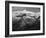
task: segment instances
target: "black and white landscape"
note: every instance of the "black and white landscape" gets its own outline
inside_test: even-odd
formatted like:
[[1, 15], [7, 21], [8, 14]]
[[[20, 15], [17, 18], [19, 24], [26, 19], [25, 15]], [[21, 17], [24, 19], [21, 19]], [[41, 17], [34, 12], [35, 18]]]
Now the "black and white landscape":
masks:
[[20, 31], [33, 30], [40, 30], [40, 8], [30, 7], [19, 7], [13, 6], [12, 9], [12, 31]]
[[45, 24], [44, 20], [45, 21], [44, 13], [45, 15], [44, 10], [45, 10], [44, 7], [44, 3], [40, 3], [30, 2], [21, 2], [17, 1], [19, 2], [15, 1], [6, 1], [5, 4], [5, 35], [6, 37], [10, 37], [23, 36], [28, 36], [32, 35], [30, 36], [34, 35], [32, 36], [37, 35], [44, 35], [45, 31], [44, 33], [45, 29], [44, 31], [45, 27], [44, 29]]

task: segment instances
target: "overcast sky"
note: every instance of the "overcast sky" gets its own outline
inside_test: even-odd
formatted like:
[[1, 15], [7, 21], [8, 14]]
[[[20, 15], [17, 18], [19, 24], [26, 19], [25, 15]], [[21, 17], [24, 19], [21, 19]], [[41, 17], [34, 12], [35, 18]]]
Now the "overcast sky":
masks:
[[25, 9], [28, 11], [35, 12], [40, 12], [40, 8], [30, 7], [12, 7], [12, 11], [17, 11], [15, 10], [20, 11], [21, 11]]

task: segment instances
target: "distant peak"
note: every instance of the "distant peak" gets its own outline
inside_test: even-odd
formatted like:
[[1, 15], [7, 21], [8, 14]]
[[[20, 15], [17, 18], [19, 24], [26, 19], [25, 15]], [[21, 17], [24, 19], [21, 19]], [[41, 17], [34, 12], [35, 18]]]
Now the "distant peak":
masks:
[[22, 11], [26, 11], [28, 10], [24, 10]]

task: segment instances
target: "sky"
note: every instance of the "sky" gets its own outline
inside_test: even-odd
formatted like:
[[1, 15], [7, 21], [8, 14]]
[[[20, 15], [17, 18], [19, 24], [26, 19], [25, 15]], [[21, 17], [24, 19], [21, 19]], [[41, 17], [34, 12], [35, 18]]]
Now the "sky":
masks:
[[12, 11], [21, 11], [25, 9], [28, 11], [35, 12], [35, 13], [40, 12], [40, 8], [30, 7], [12, 7]]

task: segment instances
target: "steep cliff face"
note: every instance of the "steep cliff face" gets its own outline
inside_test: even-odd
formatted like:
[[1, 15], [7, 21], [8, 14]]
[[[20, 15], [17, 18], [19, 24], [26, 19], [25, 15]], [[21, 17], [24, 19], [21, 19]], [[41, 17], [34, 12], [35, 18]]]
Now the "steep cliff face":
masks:
[[41, 16], [40, 15], [40, 13], [36, 13], [24, 10], [22, 11], [17, 11], [13, 12], [12, 17], [12, 23], [14, 24], [12, 24], [14, 28], [14, 30], [17, 29], [25, 29], [28, 25], [30, 27], [34, 25], [32, 24], [37, 24], [37, 21], [41, 21], [37, 19], [41, 19], [37, 17]]

